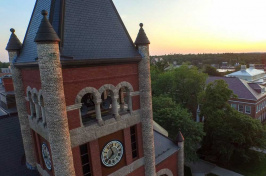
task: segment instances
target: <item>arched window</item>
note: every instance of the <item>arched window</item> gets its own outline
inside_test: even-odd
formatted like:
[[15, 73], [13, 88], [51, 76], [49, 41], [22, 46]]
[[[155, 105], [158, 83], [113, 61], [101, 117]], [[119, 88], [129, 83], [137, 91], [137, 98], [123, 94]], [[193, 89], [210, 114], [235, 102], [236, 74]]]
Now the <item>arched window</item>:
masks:
[[101, 95], [102, 102], [101, 105], [101, 110], [102, 118], [106, 118], [111, 117], [109, 118], [113, 117], [114, 113], [113, 111], [113, 107], [114, 101], [113, 103], [114, 97], [114, 95], [112, 91], [108, 89], [104, 91], [103, 92]]
[[121, 87], [119, 90], [119, 100], [118, 98], [119, 105], [118, 110], [120, 114], [124, 114], [132, 111], [132, 101], [130, 93], [130, 90], [126, 87]]
[[40, 95], [39, 98], [39, 104], [41, 108], [40, 119], [41, 117], [44, 126], [46, 126], [46, 117], [44, 104], [44, 100], [42, 95]]
[[28, 91], [27, 95], [30, 107], [30, 112], [31, 118], [36, 117], [35, 105], [34, 104], [32, 99], [32, 95], [30, 91]]
[[42, 121], [40, 114], [40, 106], [39, 106], [37, 93], [33, 93], [33, 101], [35, 108], [35, 117], [36, 117], [38, 122]]
[[82, 120], [82, 121], [84, 125], [94, 121], [96, 121], [96, 113], [95, 106], [94, 97], [92, 93], [88, 93], [84, 95], [81, 100], [82, 105], [80, 109]]

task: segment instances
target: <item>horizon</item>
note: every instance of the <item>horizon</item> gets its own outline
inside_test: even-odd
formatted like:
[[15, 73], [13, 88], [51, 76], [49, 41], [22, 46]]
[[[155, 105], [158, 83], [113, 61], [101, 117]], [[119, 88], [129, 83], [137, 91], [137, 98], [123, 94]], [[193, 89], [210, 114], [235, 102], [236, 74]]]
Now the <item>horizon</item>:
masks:
[[[262, 53], [266, 52], [266, 25], [262, 22], [266, 16], [266, 12], [263, 8], [266, 4], [263, 0], [247, 0], [243, 1], [239, 0], [232, 2], [228, 0], [221, 2], [217, 0], [203, 0], [199, 2], [196, 0], [182, 0], [174, 1], [148, 0], [144, 2], [140, 0], [130, 1], [114, 0], [114, 3], [133, 41], [135, 40], [139, 29], [139, 22], [144, 23], [144, 29], [151, 43], [150, 48], [150, 56], [157, 56], [175, 54], [210, 54], [233, 53]], [[1, 20], [2, 25], [0, 29], [0, 61], [4, 62], [8, 62], [8, 54], [5, 48], [9, 39], [10, 33], [9, 28], [16, 28], [16, 33], [21, 42], [23, 41], [30, 18], [36, 0], [26, 0], [22, 4], [20, 0], [11, 0], [9, 1], [1, 1], [0, 11], [0, 15], [5, 18]]]

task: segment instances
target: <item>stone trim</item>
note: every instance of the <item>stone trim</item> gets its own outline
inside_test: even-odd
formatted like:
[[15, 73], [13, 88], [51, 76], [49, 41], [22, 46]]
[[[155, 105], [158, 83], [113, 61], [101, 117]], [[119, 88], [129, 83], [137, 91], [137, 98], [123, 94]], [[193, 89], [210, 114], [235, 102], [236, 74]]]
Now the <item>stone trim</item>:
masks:
[[76, 104], [67, 106], [67, 111], [72, 111], [73, 110], [80, 109], [82, 105], [82, 103], [78, 103]]
[[32, 116], [28, 115], [30, 128], [32, 129], [45, 139], [48, 141], [49, 141], [49, 135], [47, 129], [47, 128], [42, 125], [40, 125], [37, 121], [37, 119], [33, 119], [29, 118]]
[[98, 91], [98, 90], [92, 87], [87, 87], [83, 89], [78, 93], [78, 94], [75, 101], [76, 104], [81, 103], [81, 100], [84, 95], [88, 93], [91, 93], [93, 95], [94, 99], [94, 101], [99, 100], [97, 99], [101, 99], [101, 95]]
[[111, 174], [107, 175], [110, 176], [124, 176], [129, 174], [142, 166], [144, 166], [144, 158], [141, 158], [137, 160], [132, 163], [131, 164], [124, 167], [123, 167], [115, 172]]
[[111, 84], [106, 84], [104, 85], [98, 89], [99, 94], [102, 95], [102, 93], [106, 90], [112, 90], [110, 91], [114, 94], [111, 96], [115, 96], [113, 97], [118, 96], [118, 93], [116, 87]]
[[165, 174], [165, 175], [169, 176], [173, 176], [173, 175], [172, 171], [166, 168], [164, 169], [162, 169], [156, 173], [156, 176], [160, 176]]
[[124, 81], [120, 83], [116, 86], [116, 90], [118, 91], [121, 89], [119, 88], [126, 87], [128, 88], [130, 92], [134, 92], [133, 86], [129, 83], [125, 81]]
[[38, 163], [37, 165], [37, 169], [39, 173], [43, 176], [50, 176], [50, 173], [49, 175], [47, 171], [42, 169], [42, 168]]
[[106, 120], [104, 125], [100, 127], [97, 123], [89, 125], [90, 126], [84, 126], [74, 129], [73, 128], [70, 132], [71, 146], [73, 148], [97, 139], [104, 136], [115, 132], [120, 130], [134, 125], [140, 123], [140, 110], [138, 110], [131, 113], [133, 114], [126, 114], [121, 116], [119, 120], [117, 120], [113, 118]]
[[131, 91], [130, 96], [136, 96], [140, 95], [140, 92], [138, 91], [134, 91], [136, 92], [132, 92]]

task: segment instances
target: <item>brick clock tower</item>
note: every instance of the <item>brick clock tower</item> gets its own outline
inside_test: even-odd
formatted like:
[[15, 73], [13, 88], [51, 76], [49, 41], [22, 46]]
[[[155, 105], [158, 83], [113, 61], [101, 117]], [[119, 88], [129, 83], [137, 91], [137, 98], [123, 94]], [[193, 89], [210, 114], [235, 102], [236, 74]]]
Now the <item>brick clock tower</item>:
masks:
[[41, 176], [55, 175], [60, 176], [104, 176], [108, 175], [117, 176], [123, 175], [136, 176], [166, 176], [183, 176], [184, 157], [183, 152], [183, 138], [181, 133], [178, 134], [177, 142], [172, 142], [167, 136], [160, 132], [160, 127], [155, 130], [153, 125], [150, 74], [149, 41], [141, 23], [137, 40], [133, 43], [112, 1], [108, 0], [87, 1], [81, 0], [37, 0], [32, 15], [22, 46], [15, 34], [15, 30], [11, 29], [12, 33], [7, 47], [13, 76], [17, 107], [19, 116], [26, 159], [28, 168], [33, 170], [37, 169]]

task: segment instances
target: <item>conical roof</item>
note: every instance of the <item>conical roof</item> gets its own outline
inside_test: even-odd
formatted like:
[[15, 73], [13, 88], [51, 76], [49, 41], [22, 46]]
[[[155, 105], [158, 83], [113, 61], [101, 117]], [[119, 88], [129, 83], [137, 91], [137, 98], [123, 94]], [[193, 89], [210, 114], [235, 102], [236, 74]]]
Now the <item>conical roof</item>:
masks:
[[140, 29], [137, 37], [135, 43], [137, 45], [143, 45], [150, 44], [150, 42], [143, 28], [143, 23], [140, 23]]
[[184, 138], [181, 132], [182, 131], [179, 131], [177, 136], [176, 141], [177, 143], [185, 141], [184, 140]]
[[15, 29], [11, 28], [10, 31], [12, 32], [8, 43], [6, 47], [6, 50], [20, 50], [22, 46], [21, 42], [20, 41], [15, 34]]
[[53, 42], [59, 42], [60, 40], [57, 34], [53, 28], [53, 27], [50, 23], [46, 16], [48, 15], [48, 12], [46, 10], [42, 10], [41, 14], [43, 15], [43, 18], [39, 27], [38, 31], [34, 40], [36, 42], [48, 42], [46, 41]]
[[[77, 60], [105, 60], [109, 59], [114, 61], [117, 60], [128, 60], [137, 58], [136, 60], [141, 58], [120, 17], [114, 5], [112, 0], [99, 0], [95, 1], [91, 0], [86, 1], [82, 0], [40, 0], [36, 2], [32, 15], [23, 43], [23, 47], [16, 63], [26, 63], [35, 62], [38, 56], [37, 51], [37, 45], [34, 40], [39, 29], [38, 29], [43, 19], [40, 11], [45, 10], [48, 12], [47, 18], [60, 39], [60, 53], [61, 59], [70, 58], [74, 62]], [[44, 40], [48, 40], [45, 36]]]

